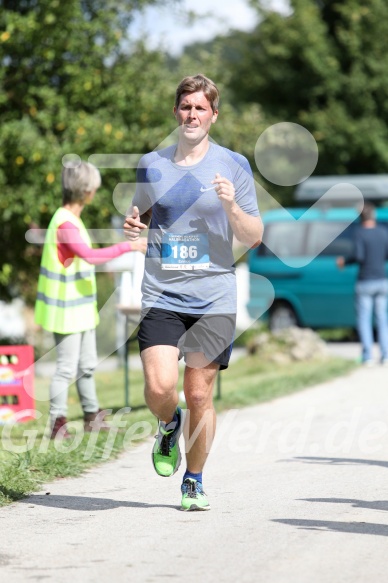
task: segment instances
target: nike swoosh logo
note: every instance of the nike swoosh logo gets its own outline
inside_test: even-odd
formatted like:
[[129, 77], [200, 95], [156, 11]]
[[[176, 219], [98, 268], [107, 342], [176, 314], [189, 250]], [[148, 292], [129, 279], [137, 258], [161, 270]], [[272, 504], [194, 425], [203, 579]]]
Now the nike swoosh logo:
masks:
[[215, 188], [215, 186], [208, 188], [204, 188], [202, 185], [200, 188], [200, 192], [204, 192], [212, 190], [216, 189]]

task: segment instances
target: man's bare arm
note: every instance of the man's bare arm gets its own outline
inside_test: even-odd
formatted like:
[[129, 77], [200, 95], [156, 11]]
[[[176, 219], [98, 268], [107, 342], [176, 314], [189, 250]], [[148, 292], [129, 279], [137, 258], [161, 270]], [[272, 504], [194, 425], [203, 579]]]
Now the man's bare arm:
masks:
[[235, 199], [235, 189], [233, 183], [219, 174], [216, 174], [216, 178], [212, 181], [216, 186], [216, 191], [219, 198], [228, 217], [232, 229], [235, 236], [238, 240], [249, 248], [257, 247], [261, 243], [264, 229], [262, 221], [260, 216], [253, 216], [246, 213], [240, 208]]

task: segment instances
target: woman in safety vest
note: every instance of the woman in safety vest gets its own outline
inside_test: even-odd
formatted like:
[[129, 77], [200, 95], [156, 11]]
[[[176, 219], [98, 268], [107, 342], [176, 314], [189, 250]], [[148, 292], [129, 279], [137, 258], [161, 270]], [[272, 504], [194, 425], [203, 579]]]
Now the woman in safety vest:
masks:
[[101, 183], [99, 170], [90, 163], [80, 162], [77, 166], [65, 167], [62, 173], [62, 188], [63, 204], [55, 213], [49, 225], [43, 249], [35, 311], [35, 321], [45, 329], [53, 332], [57, 351], [56, 370], [50, 386], [50, 406], [51, 438], [66, 438], [71, 437], [66, 428], [67, 400], [69, 386], [74, 376], [84, 415], [84, 431], [105, 430], [111, 428], [105, 422], [98, 403], [93, 373], [97, 363], [97, 357], [95, 329], [99, 321], [96, 296], [96, 285], [94, 265], [100, 264], [130, 251], [138, 251], [145, 252], [147, 244], [145, 239], [133, 242], [123, 242], [104, 248], [94, 249], [91, 245], [90, 237], [80, 217], [84, 206], [91, 203]]

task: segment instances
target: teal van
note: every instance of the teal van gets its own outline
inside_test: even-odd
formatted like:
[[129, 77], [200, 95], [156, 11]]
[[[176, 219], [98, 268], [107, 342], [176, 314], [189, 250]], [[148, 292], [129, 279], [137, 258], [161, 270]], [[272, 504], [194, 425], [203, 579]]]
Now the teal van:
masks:
[[[276, 330], [295, 325], [316, 329], [321, 328], [356, 327], [354, 304], [354, 291], [358, 268], [354, 263], [341, 270], [336, 266], [336, 257], [347, 256], [352, 252], [354, 230], [359, 221], [358, 212], [351, 205], [351, 201], [345, 201], [350, 206], [340, 206], [334, 205], [329, 208], [317, 208], [311, 209], [301, 208], [272, 210], [263, 214], [265, 234], [262, 244], [249, 252], [248, 263], [250, 274], [249, 300], [247, 306], [250, 317], [257, 318], [263, 311], [263, 306], [267, 300], [263, 295], [263, 287], [255, 274], [262, 276], [270, 281], [274, 289], [274, 301], [262, 318], [267, 319], [271, 330]], [[368, 193], [362, 188], [364, 197], [378, 204], [388, 199], [388, 175], [383, 175], [380, 181], [374, 177], [368, 181], [366, 176], [362, 176], [369, 189]], [[316, 178], [306, 180], [303, 186], [309, 194], [310, 205], [313, 199], [314, 182], [317, 187], [315, 197], [316, 201], [327, 190], [329, 178], [337, 183], [341, 180], [351, 182], [358, 186], [357, 181], [360, 177], [340, 177], [321, 177], [322, 183]], [[388, 208], [376, 208], [377, 221], [388, 228]], [[381, 189], [378, 196], [371, 186], [373, 182]], [[322, 244], [325, 240], [331, 242], [322, 249]], [[384, 188], [379, 187], [384, 180]], [[299, 200], [303, 199], [299, 190]]]

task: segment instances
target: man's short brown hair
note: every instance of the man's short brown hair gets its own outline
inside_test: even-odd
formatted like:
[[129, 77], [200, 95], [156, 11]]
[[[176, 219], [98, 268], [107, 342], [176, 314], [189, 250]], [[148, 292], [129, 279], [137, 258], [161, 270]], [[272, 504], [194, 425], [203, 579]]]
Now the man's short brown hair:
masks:
[[375, 206], [373, 203], [369, 202], [365, 202], [363, 209], [360, 214], [361, 222], [365, 222], [371, 220], [375, 220], [376, 213], [375, 212]]
[[215, 84], [212, 80], [201, 74], [196, 74], [198, 75], [185, 77], [178, 86], [176, 92], [175, 107], [178, 108], [181, 98], [184, 93], [192, 93], [202, 91], [209, 102], [211, 106], [213, 113], [218, 109], [219, 101], [219, 91]]

